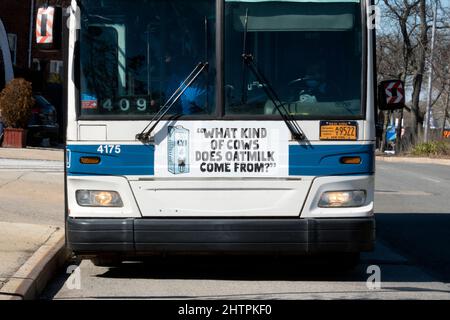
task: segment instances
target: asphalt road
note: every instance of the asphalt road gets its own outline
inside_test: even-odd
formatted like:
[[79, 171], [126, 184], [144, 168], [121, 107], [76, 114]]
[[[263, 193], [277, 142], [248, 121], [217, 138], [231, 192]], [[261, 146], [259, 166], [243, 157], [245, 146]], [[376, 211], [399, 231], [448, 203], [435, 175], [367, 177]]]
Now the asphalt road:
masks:
[[[348, 272], [337, 270], [330, 264], [320, 268], [309, 266], [301, 259], [266, 257], [202, 257], [198, 258], [186, 257], [156, 258], [146, 262], [125, 264], [120, 268], [102, 268], [93, 266], [89, 261], [83, 261], [79, 266], [80, 278], [73, 278], [64, 270], [51, 282], [42, 296], [43, 299], [137, 299], [194, 298], [213, 299], [217, 298], [228, 299], [255, 298], [274, 299], [450, 299], [450, 166], [403, 164], [379, 162], [377, 166], [376, 185], [376, 204], [378, 240], [375, 252], [363, 254], [361, 262], [355, 270]], [[369, 276], [367, 268], [374, 265], [379, 267], [381, 272], [381, 289], [368, 288], [366, 282]], [[36, 209], [42, 204], [32, 202]], [[62, 210], [56, 220], [61, 219]]]
[[378, 237], [389, 246], [410, 259], [411, 263], [425, 267], [427, 271], [440, 280], [450, 284], [450, 166], [410, 164], [396, 164], [379, 162], [377, 166], [376, 191], [376, 198], [375, 207], [377, 215], [377, 225]]

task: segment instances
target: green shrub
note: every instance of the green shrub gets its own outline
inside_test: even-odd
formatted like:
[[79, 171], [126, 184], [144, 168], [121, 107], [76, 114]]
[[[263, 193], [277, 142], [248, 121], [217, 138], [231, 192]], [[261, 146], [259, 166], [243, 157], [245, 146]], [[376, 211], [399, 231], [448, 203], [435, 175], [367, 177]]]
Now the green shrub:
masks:
[[26, 128], [30, 117], [32, 108], [35, 102], [32, 96], [32, 87], [31, 83], [23, 79], [20, 78], [14, 79], [8, 83], [0, 94], [0, 107], [2, 119], [7, 128]]
[[418, 156], [437, 156], [450, 155], [450, 143], [445, 141], [440, 140], [438, 141], [432, 141], [430, 142], [417, 144], [412, 150], [412, 154]]

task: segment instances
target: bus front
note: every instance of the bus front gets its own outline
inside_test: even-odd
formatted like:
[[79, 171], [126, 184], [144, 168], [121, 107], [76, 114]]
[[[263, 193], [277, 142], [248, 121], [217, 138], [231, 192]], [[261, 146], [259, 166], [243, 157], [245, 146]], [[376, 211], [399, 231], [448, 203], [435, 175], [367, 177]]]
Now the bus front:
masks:
[[373, 36], [366, 28], [368, 4], [365, 0], [286, 0], [282, 1], [248, 0], [101, 0], [73, 0], [71, 9], [68, 63], [68, 97], [66, 194], [67, 198], [66, 227], [68, 245], [76, 254], [86, 257], [128, 259], [147, 254], [185, 252], [285, 253], [291, 254], [334, 253], [350, 256], [373, 249], [375, 228], [373, 213], [374, 187], [374, 147]]

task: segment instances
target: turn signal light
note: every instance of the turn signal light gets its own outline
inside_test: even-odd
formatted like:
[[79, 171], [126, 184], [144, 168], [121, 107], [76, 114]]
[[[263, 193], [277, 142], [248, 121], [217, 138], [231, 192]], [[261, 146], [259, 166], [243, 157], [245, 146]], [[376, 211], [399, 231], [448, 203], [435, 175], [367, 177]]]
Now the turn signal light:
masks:
[[98, 157], [81, 157], [80, 159], [80, 163], [83, 164], [99, 164], [100, 162], [100, 158]]
[[340, 160], [341, 163], [344, 164], [360, 164], [361, 162], [361, 158], [356, 156], [357, 157], [342, 157]]

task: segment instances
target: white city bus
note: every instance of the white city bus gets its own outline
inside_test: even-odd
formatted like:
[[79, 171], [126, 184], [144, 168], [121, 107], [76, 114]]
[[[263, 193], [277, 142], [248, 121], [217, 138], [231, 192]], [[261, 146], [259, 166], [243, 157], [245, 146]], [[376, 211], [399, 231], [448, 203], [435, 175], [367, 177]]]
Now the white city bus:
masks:
[[375, 239], [374, 200], [375, 85], [374, 78], [373, 33], [366, 27], [369, 0], [103, 0], [73, 0], [71, 8], [68, 46], [66, 188], [66, 233], [68, 247], [76, 254], [103, 264], [159, 253], [215, 253], [340, 254], [343, 260], [373, 249]]

